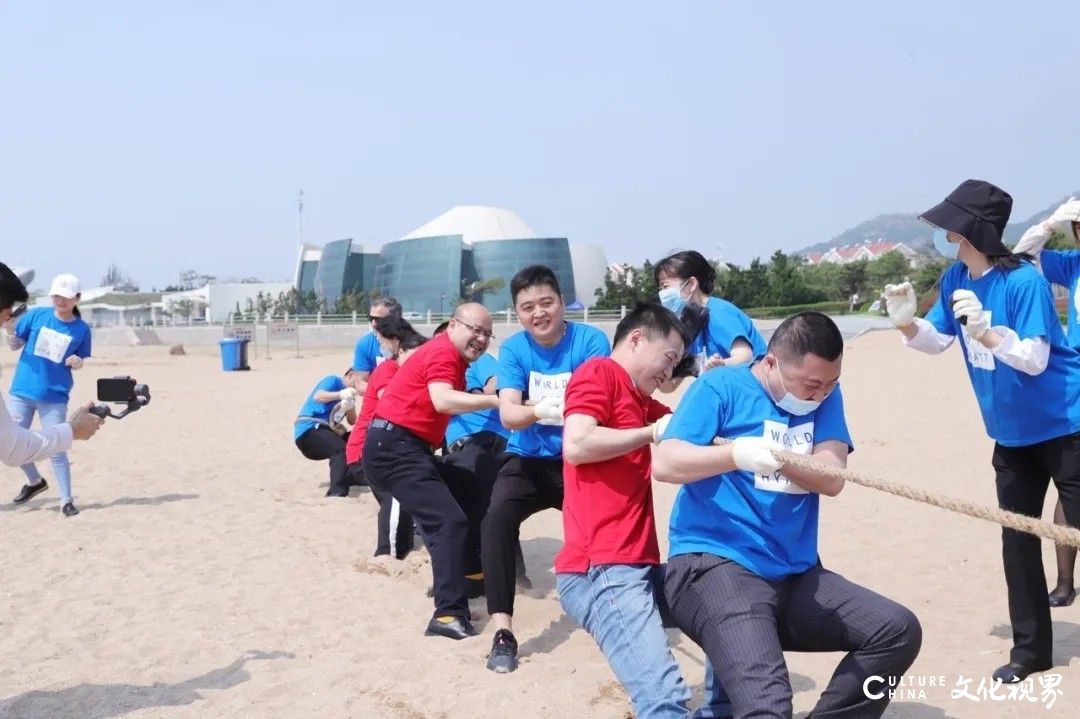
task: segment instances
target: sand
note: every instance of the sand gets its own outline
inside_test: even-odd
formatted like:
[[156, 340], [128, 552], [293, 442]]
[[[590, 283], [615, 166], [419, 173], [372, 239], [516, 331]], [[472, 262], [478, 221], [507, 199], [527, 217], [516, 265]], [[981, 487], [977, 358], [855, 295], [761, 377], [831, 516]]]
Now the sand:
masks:
[[[169, 357], [167, 347], [107, 347], [78, 375], [74, 397], [90, 399], [96, 377], [130, 373], [153, 389], [152, 405], [77, 446], [72, 455], [75, 494], [82, 513], [73, 519], [60, 516], [55, 487], [20, 508], [7, 503], [23, 482], [20, 471], [3, 468], [5, 503], [0, 506], [0, 717], [371, 717], [434, 718], [625, 717], [630, 704], [591, 639], [560, 612], [550, 567], [561, 538], [560, 514], [548, 510], [523, 527], [524, 550], [535, 589], [518, 597], [516, 623], [522, 659], [519, 672], [498, 677], [483, 668], [491, 634], [482, 601], [472, 603], [482, 637], [459, 642], [421, 636], [432, 605], [423, 593], [431, 578], [426, 555], [417, 553], [404, 563], [373, 560], [375, 504], [367, 493], [344, 499], [325, 499], [326, 466], [302, 458], [291, 440], [291, 421], [315, 380], [348, 364], [348, 350], [307, 350], [304, 357], [254, 358], [252, 372], [225, 373], [209, 349]], [[997, 526], [851, 485], [837, 499], [822, 499], [821, 552], [825, 565], [910, 607], [924, 624], [924, 649], [908, 675], [946, 684], [915, 689], [888, 709], [891, 718], [1075, 716], [1080, 709], [1080, 605], [1054, 611], [1055, 659], [1063, 693], [1051, 711], [1034, 702], [951, 699], [960, 675], [978, 680], [1007, 659], [1010, 636]], [[849, 343], [842, 382], [857, 450], [849, 465], [858, 471], [994, 505], [991, 453], [957, 349], [938, 359], [904, 349], [892, 333], [874, 332]], [[797, 716], [809, 711], [841, 656], [836, 654], [788, 654]], [[674, 653], [700, 699], [701, 651], [673, 631]], [[675, 488], [656, 486], [660, 524], [665, 526]], [[9, 385], [14, 354], [4, 352], [3, 387]], [[1046, 569], [1054, 573], [1052, 546], [1044, 544]]]

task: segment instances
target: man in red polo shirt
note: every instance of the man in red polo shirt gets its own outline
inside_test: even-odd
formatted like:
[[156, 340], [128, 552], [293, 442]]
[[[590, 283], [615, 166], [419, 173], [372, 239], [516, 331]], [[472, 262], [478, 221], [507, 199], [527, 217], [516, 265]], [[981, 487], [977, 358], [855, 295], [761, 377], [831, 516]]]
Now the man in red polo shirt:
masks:
[[653, 510], [650, 443], [657, 441], [672, 411], [650, 397], [671, 376], [688, 343], [687, 330], [671, 311], [655, 304], [638, 306], [618, 324], [610, 357], [589, 359], [574, 372], [565, 391], [565, 422], [563, 439], [564, 483], [563, 520], [565, 543], [555, 560], [558, 593], [565, 612], [595, 638], [615, 674], [630, 695], [637, 718], [686, 717], [691, 694], [668, 647], [657, 601], [663, 597], [663, 576]]
[[479, 510], [468, 506], [463, 510], [454, 494], [469, 496], [470, 492], [455, 492], [440, 473], [432, 448], [441, 445], [450, 416], [498, 407], [497, 396], [464, 392], [467, 365], [485, 352], [493, 335], [491, 315], [481, 304], [469, 303], [457, 307], [446, 332], [425, 343], [394, 375], [378, 405], [365, 440], [362, 462], [365, 475], [371, 485], [391, 494], [420, 526], [429, 544], [433, 576], [435, 612], [424, 634], [460, 639], [477, 634], [470, 621], [465, 576], [465, 551], [468, 529], [467, 513]]

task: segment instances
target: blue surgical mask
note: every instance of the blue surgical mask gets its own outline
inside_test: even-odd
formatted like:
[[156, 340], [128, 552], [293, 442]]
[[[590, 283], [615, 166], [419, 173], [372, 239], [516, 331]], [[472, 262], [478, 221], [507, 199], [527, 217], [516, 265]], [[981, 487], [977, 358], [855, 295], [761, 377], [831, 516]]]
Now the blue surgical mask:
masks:
[[779, 372], [779, 366], [777, 362], [777, 372], [780, 379], [781, 387], [785, 392], [784, 396], [779, 400], [774, 400], [775, 404], [781, 409], [793, 415], [800, 416], [806, 415], [816, 410], [821, 405], [820, 401], [801, 399], [795, 396], [787, 390], [782, 377]]
[[686, 300], [682, 295], [682, 290], [686, 283], [685, 282], [678, 287], [672, 287], [660, 290], [658, 293], [660, 304], [674, 313], [679, 316], [687, 304]]
[[933, 243], [936, 250], [943, 256], [951, 260], [957, 260], [959, 249], [959, 243], [950, 242], [948, 239], [947, 231], [941, 228], [935, 228], [933, 235]]

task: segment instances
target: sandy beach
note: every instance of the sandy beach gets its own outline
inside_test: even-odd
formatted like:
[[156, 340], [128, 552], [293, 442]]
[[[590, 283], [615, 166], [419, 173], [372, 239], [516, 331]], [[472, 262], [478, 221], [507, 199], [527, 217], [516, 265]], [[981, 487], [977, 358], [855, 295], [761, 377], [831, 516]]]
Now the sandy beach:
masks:
[[[96, 438], [72, 451], [74, 493], [81, 515], [61, 517], [55, 487], [19, 508], [9, 503], [24, 480], [18, 469], [4, 468], [0, 510], [0, 717], [399, 717], [405, 719], [622, 718], [630, 705], [591, 638], [561, 613], [550, 566], [561, 541], [561, 515], [548, 510], [523, 527], [523, 548], [535, 589], [518, 597], [515, 629], [521, 645], [522, 667], [512, 675], [494, 675], [483, 668], [491, 637], [482, 600], [472, 604], [482, 636], [460, 642], [421, 636], [431, 608], [427, 555], [417, 552], [404, 562], [373, 560], [375, 501], [355, 488], [350, 499], [324, 499], [327, 465], [304, 460], [292, 442], [291, 422], [317, 379], [347, 367], [352, 353], [343, 349], [254, 357], [251, 372], [223, 372], [215, 350], [197, 349], [171, 357], [167, 347], [102, 347], [77, 377], [72, 399], [91, 400], [96, 377], [129, 374], [153, 388], [151, 406], [120, 422], [110, 421]], [[1080, 604], [1053, 611], [1056, 673], [1063, 679], [1053, 708], [1045, 708], [1039, 678], [1035, 678], [1036, 701], [951, 698], [960, 676], [971, 678], [970, 692], [1009, 656], [1010, 634], [997, 526], [849, 484], [837, 499], [822, 499], [821, 546], [824, 565], [912, 608], [924, 626], [924, 648], [908, 676], [925, 678], [885, 715], [898, 718], [1076, 716], [1080, 709]], [[849, 466], [859, 472], [996, 506], [991, 451], [957, 347], [941, 358], [905, 350], [892, 332], [872, 332], [847, 344], [842, 383], [856, 449]], [[788, 654], [797, 716], [811, 709], [841, 655]], [[700, 702], [703, 654], [692, 642], [671, 631], [675, 653]], [[663, 530], [676, 488], [656, 485], [658, 520]], [[6, 393], [16, 355], [4, 352], [2, 381]], [[1053, 546], [1044, 542], [1045, 569], [1054, 577]], [[1056, 494], [1051, 490], [1044, 515], [1049, 519]], [[48, 461], [39, 466], [53, 485]]]

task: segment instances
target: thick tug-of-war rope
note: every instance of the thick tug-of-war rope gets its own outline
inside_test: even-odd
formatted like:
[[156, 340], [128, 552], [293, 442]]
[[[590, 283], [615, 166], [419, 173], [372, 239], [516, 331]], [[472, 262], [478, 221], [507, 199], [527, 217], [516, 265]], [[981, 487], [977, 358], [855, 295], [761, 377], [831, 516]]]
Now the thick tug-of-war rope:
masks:
[[[866, 477], [847, 469], [829, 466], [789, 452], [773, 450], [773, 454], [778, 460], [796, 467], [835, 477], [860, 485], [976, 518], [996, 523], [1007, 528], [1028, 533], [1051, 540], [1058, 544], [1080, 548], [1080, 530], [1058, 525], [1035, 518], [995, 508], [983, 506], [969, 501], [927, 491], [894, 482]], [[715, 437], [713, 444], [720, 445], [730, 444], [731, 440]]]

